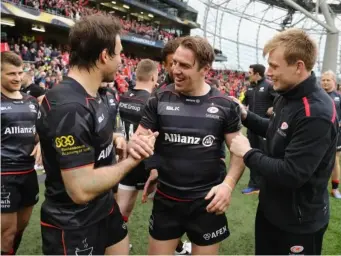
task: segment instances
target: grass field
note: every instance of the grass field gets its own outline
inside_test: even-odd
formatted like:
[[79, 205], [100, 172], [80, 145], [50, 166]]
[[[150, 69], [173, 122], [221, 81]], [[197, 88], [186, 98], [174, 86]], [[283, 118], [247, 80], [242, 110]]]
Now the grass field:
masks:
[[[247, 169], [234, 192], [231, 205], [227, 213], [231, 234], [229, 238], [223, 242], [220, 250], [220, 254], [231, 255], [241, 254], [246, 255], [250, 255], [254, 254], [254, 220], [258, 199], [256, 195], [243, 195], [239, 192], [246, 186], [248, 181], [249, 172]], [[129, 222], [129, 232], [133, 248], [130, 254], [146, 254], [148, 241], [148, 222], [152, 204], [150, 202], [142, 205], [139, 200]], [[42, 254], [41, 247], [40, 222], [40, 206], [43, 201], [44, 185], [40, 184], [40, 201], [35, 208], [29, 225], [25, 232], [18, 254], [33, 255], [37, 255]], [[331, 198], [331, 220], [324, 239], [323, 250], [323, 255], [341, 255], [341, 200]]]

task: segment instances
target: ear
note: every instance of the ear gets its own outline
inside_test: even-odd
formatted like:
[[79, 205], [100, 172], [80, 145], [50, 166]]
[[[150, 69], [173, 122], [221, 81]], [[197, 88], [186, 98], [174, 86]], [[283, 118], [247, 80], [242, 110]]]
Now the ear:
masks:
[[299, 74], [301, 74], [304, 69], [305, 71], [305, 64], [302, 60], [298, 60], [296, 64], [297, 66], [297, 71], [295, 71]]
[[99, 54], [99, 59], [100, 63], [105, 64], [106, 64], [109, 59], [109, 56], [108, 51], [109, 50], [105, 49]]

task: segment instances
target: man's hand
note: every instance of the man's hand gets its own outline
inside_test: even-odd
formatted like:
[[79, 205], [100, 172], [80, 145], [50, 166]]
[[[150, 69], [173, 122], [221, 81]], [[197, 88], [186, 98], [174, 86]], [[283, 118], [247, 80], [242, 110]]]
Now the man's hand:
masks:
[[116, 154], [119, 156], [118, 161], [121, 161], [127, 158], [127, 143], [124, 137], [122, 136], [117, 136], [114, 141], [115, 146], [116, 150]]
[[137, 160], [144, 160], [142, 159], [147, 158], [152, 155], [153, 155], [154, 145], [157, 137], [159, 133], [157, 132], [154, 133], [150, 130], [148, 130], [148, 134], [146, 135], [138, 135], [135, 133], [130, 139], [128, 145], [128, 153]]
[[232, 96], [227, 96], [236, 103], [239, 104], [241, 112], [241, 119], [244, 120], [246, 119], [247, 115], [247, 110], [245, 106], [236, 98]]
[[35, 146], [31, 154], [30, 155], [30, 156], [34, 156], [35, 160], [35, 165], [42, 165], [42, 160], [41, 153], [40, 142], [38, 142]]
[[249, 141], [244, 135], [240, 134], [233, 138], [230, 147], [230, 151], [235, 155], [243, 158], [246, 153], [250, 150], [252, 149], [250, 145]]
[[273, 113], [273, 107], [272, 107], [268, 108], [266, 115], [267, 114], [269, 116], [271, 116]]
[[223, 183], [213, 187], [210, 191], [205, 198], [205, 200], [210, 200], [213, 196], [213, 199], [206, 208], [207, 212], [212, 213], [216, 213], [217, 215], [222, 214], [228, 209], [230, 203], [231, 197], [232, 189], [228, 184], [223, 182]]
[[149, 195], [155, 191], [156, 189], [157, 180], [158, 176], [158, 172], [156, 169], [152, 169], [150, 172], [150, 175], [144, 187], [144, 188], [142, 196], [142, 203], [146, 203]]

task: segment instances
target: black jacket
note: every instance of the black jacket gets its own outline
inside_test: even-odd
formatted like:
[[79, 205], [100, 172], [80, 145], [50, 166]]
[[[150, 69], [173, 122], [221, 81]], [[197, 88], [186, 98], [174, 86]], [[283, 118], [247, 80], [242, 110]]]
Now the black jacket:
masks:
[[249, 110], [258, 115], [262, 117], [266, 117], [267, 115], [266, 113], [268, 109], [269, 108], [273, 106], [273, 102], [277, 94], [273, 89], [273, 88], [269, 81], [265, 79], [261, 79], [263, 80], [258, 81], [258, 83], [251, 83], [251, 84], [248, 88], [245, 94], [245, 97], [243, 101], [243, 104], [249, 107]]
[[296, 233], [312, 233], [324, 227], [329, 222], [329, 206], [328, 183], [335, 161], [338, 126], [337, 114], [332, 100], [324, 90], [317, 85], [315, 76], [314, 74], [293, 89], [277, 97], [274, 106], [274, 113], [270, 119], [261, 118], [249, 111], [244, 125], [259, 135], [267, 138], [266, 152], [264, 153], [257, 149], [253, 149], [246, 153], [244, 157], [245, 164], [251, 169], [259, 169], [262, 179], [259, 198], [259, 208], [272, 224], [286, 231]]

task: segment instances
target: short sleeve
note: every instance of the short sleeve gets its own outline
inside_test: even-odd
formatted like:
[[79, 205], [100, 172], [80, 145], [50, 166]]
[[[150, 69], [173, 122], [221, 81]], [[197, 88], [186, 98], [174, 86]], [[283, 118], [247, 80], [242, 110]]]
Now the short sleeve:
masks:
[[239, 131], [241, 128], [241, 113], [240, 108], [238, 104], [234, 102], [230, 102], [230, 106], [227, 108], [226, 109], [224, 124], [224, 133], [233, 133]]
[[59, 161], [61, 170], [65, 170], [90, 164], [94, 162], [95, 158], [95, 154], [92, 139], [93, 122], [91, 113], [80, 104], [69, 104], [64, 106], [61, 106], [56, 110], [50, 113], [53, 115], [49, 118], [53, 120], [50, 125], [55, 125], [55, 132], [52, 140], [53, 146], [57, 153], [57, 157]]
[[140, 125], [147, 129], [151, 129], [153, 131], [157, 131], [158, 129], [158, 116], [157, 109], [158, 101], [157, 97], [151, 97], [147, 102], [146, 106], [145, 106], [141, 121], [140, 120]]

